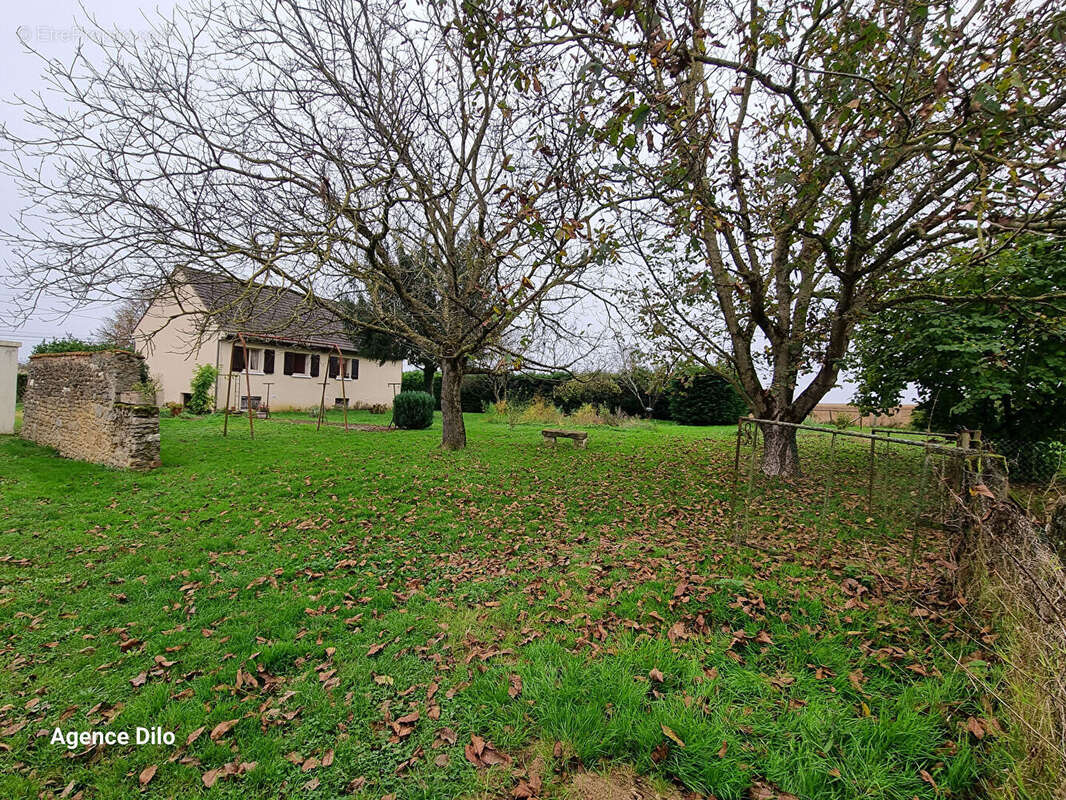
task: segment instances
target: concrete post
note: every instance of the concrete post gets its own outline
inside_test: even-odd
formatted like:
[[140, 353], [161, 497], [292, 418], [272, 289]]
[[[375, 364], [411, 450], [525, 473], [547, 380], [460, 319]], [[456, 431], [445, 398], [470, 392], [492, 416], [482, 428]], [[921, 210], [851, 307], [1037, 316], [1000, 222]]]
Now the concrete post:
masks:
[[17, 374], [18, 370], [18, 353], [21, 343], [10, 341], [0, 341], [0, 434], [12, 434], [14, 430]]

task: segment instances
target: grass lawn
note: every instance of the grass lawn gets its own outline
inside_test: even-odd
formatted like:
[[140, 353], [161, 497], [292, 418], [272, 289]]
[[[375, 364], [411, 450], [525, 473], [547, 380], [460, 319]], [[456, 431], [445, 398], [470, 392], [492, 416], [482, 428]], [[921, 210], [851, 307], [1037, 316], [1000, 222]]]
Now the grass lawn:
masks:
[[[0, 797], [179, 797], [523, 797], [575, 797], [573, 774], [623, 763], [691, 792], [722, 798], [920, 798], [981, 796], [980, 780], [1010, 766], [996, 737], [971, 732], [995, 727], [993, 709], [961, 668], [995, 678], [950, 605], [937, 605], [942, 541], [925, 538], [913, 589], [904, 586], [910, 545], [898, 508], [868, 515], [860, 472], [844, 469], [828, 506], [820, 550], [813, 516], [823, 503], [820, 487], [756, 494], [745, 546], [736, 545], [730, 511], [733, 429], [593, 429], [588, 450], [541, 446], [538, 426], [508, 427], [468, 416], [470, 448], [457, 454], [438, 451], [439, 422], [429, 431], [372, 433], [257, 420], [255, 441], [239, 417], [223, 440], [220, 419], [162, 419], [163, 468], [136, 475], [66, 460], [11, 436], [0, 439]], [[65, 731], [158, 728], [175, 733], [176, 744], [74, 748], [50, 742], [57, 725]], [[353, 421], [381, 423], [383, 418], [353, 413]]]

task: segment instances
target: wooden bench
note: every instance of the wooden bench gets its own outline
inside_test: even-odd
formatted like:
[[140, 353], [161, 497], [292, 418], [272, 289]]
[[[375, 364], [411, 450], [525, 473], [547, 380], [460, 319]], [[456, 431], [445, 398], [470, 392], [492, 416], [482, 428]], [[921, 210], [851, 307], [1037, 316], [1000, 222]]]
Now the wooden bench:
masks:
[[546, 442], [550, 443], [554, 446], [559, 438], [564, 438], [572, 440], [575, 447], [586, 448], [588, 439], [588, 433], [581, 431], [573, 431], [550, 429], [544, 429], [541, 432]]

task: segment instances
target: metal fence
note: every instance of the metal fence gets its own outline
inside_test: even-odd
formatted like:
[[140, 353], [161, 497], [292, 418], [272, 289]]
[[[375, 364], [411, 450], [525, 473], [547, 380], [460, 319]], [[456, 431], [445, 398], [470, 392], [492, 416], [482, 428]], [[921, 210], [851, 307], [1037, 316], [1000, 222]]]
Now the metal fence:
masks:
[[1037, 518], [1043, 518], [1046, 512], [1059, 497], [1066, 495], [1066, 444], [1056, 441], [1042, 441], [996, 438], [986, 442], [986, 447], [1004, 457], [1010, 481], [1012, 498]]
[[[910, 536], [910, 555], [912, 567], [923, 528], [957, 528], [962, 524], [962, 511], [973, 492], [1004, 474], [1003, 457], [987, 450], [968, 432], [961, 434], [924, 433], [894, 429], [879, 429], [863, 432], [742, 417], [738, 424], [734, 461], [733, 522], [737, 543], [746, 543], [756, 521], [765, 528], [766, 515], [788, 509], [793, 524], [805, 525], [816, 531], [816, 545], [820, 552], [830, 544], [825, 531], [846, 528], [868, 530], [875, 525], [879, 535]], [[762, 474], [763, 431], [773, 425], [794, 429], [800, 455], [801, 473], [786, 480]]]

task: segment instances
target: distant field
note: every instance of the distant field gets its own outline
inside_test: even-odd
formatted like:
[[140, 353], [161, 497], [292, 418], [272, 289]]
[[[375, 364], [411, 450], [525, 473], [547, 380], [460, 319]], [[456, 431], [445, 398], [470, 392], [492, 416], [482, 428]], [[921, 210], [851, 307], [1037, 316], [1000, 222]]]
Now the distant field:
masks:
[[[593, 429], [588, 450], [544, 447], [536, 425], [509, 427], [469, 415], [470, 448], [457, 454], [438, 451], [439, 422], [429, 431], [372, 433], [257, 420], [255, 441], [239, 416], [223, 440], [220, 419], [162, 419], [163, 468], [144, 476], [68, 461], [10, 436], [0, 440], [0, 797], [174, 797], [580, 797], [573, 776], [626, 764], [680, 790], [723, 798], [960, 798], [981, 796], [980, 780], [1011, 765], [995, 734], [995, 708], [958, 664], [994, 683], [996, 670], [984, 661], [938, 578], [944, 545], [935, 533], [923, 537], [913, 590], [904, 586], [910, 542], [894, 499], [870, 516], [858, 472], [842, 471], [819, 532], [813, 524], [823, 494], [810, 485], [753, 497], [746, 543], [738, 546], [730, 509], [734, 428], [684, 428], [662, 423], [634, 429]], [[176, 744], [67, 749], [49, 741], [55, 726], [70, 730], [157, 727], [175, 734]], [[385, 418], [353, 412], [352, 421], [381, 424]]]

